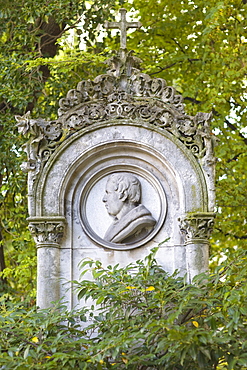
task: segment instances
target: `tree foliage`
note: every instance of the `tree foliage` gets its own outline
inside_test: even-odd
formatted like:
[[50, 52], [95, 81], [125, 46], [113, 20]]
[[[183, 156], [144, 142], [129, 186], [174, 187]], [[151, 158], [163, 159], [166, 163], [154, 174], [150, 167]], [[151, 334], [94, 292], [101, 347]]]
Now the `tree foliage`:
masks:
[[188, 113], [195, 114], [199, 111], [208, 112], [213, 111], [213, 129], [219, 140], [216, 150], [217, 161], [217, 180], [216, 185], [218, 214], [212, 242], [212, 250], [217, 260], [226, 252], [233, 257], [237, 248], [243, 248], [246, 240], [246, 147], [247, 141], [245, 125], [246, 119], [246, 62], [247, 58], [246, 39], [246, 0], [210, 0], [206, 2], [201, 0], [168, 1], [164, 0], [135, 0], [126, 4], [121, 0], [76, 1], [62, 0], [57, 1], [25, 0], [0, 0], [0, 57], [1, 61], [0, 82], [0, 107], [1, 111], [0, 136], [1, 144], [0, 167], [0, 271], [4, 271], [1, 275], [2, 290], [18, 297], [25, 297], [27, 290], [34, 293], [35, 281], [35, 253], [34, 246], [26, 227], [27, 208], [26, 177], [20, 170], [20, 163], [24, 160], [25, 154], [22, 150], [23, 140], [16, 131], [14, 115], [21, 115], [30, 110], [33, 117], [56, 118], [59, 97], [63, 96], [81, 80], [95, 77], [105, 69], [102, 63], [109, 55], [109, 49], [119, 49], [119, 35], [113, 36], [110, 31], [104, 33], [102, 38], [102, 26], [105, 20], [115, 19], [121, 6], [125, 6], [133, 18], [139, 18], [143, 25], [143, 29], [128, 33], [128, 48], [134, 50], [143, 61], [143, 70], [153, 76], [164, 78], [169, 85], [173, 85], [184, 97]]

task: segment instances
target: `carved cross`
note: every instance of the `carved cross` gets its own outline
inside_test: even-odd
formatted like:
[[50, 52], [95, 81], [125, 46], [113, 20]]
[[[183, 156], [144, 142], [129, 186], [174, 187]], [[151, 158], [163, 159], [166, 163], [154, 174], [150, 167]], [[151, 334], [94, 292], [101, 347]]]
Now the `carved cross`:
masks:
[[108, 29], [120, 29], [120, 48], [122, 49], [126, 49], [126, 44], [127, 30], [130, 28], [139, 28], [141, 27], [141, 23], [139, 22], [127, 22], [126, 19], [126, 9], [122, 8], [120, 10], [121, 17], [120, 22], [105, 22], [105, 28]]

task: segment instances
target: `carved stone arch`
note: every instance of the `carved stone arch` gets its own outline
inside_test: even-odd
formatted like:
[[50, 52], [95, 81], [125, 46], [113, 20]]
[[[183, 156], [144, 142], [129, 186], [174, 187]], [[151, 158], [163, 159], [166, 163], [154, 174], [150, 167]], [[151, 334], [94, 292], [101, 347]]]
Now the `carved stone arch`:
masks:
[[[215, 199], [215, 165], [214, 148], [215, 140], [210, 128], [211, 113], [197, 113], [194, 117], [186, 113], [182, 96], [162, 78], [154, 78], [141, 72], [139, 66], [141, 61], [126, 50], [126, 33], [121, 39], [121, 48], [118, 56], [114, 56], [107, 61], [109, 68], [104, 75], [97, 76], [94, 80], [82, 81], [63, 98], [59, 100], [58, 118], [54, 121], [31, 118], [28, 111], [23, 117], [16, 116], [18, 132], [29, 135], [26, 145], [27, 161], [23, 163], [22, 169], [28, 172], [29, 227], [38, 248], [38, 305], [44, 308], [50, 306], [52, 301], [64, 297], [72, 308], [78, 303], [72, 291], [72, 281], [79, 279], [78, 263], [85, 257], [101, 260], [104, 266], [118, 263], [122, 265], [144, 258], [154, 246], [158, 246], [157, 260], [169, 274], [178, 269], [181, 275], [187, 274], [189, 281], [194, 275], [207, 270], [209, 237], [213, 226]], [[109, 182], [113, 179], [120, 179], [116, 186]], [[123, 8], [121, 21], [125, 22]], [[125, 189], [119, 191], [120, 183]], [[113, 210], [116, 203], [120, 208]], [[64, 280], [69, 284], [64, 287]], [[112, 200], [108, 194], [113, 194]]]
[[[98, 250], [103, 248], [106, 252], [107, 258], [120, 258], [121, 251], [121, 261], [137, 258], [137, 250], [142, 249], [144, 254], [151, 248], [168, 239], [160, 248], [157, 256], [159, 261], [169, 273], [179, 266], [181, 273], [187, 272], [185, 250], [183, 237], [181, 233], [179, 219], [183, 219], [187, 214], [208, 212], [207, 186], [204, 174], [195, 156], [175, 137], [170, 133], [140, 120], [136, 121], [126, 119], [107, 121], [90, 126], [73, 134], [64, 141], [49, 159], [41, 174], [35, 196], [37, 206], [36, 215], [45, 219], [63, 217], [66, 221], [66, 231], [57, 252], [57, 266], [68, 266], [60, 270], [65, 272], [61, 277], [68, 282], [79, 278], [78, 262], [83, 258], [97, 256]], [[138, 177], [142, 184], [144, 191], [142, 202], [151, 212], [157, 223], [152, 233], [139, 242], [127, 246], [108, 243], [103, 239], [106, 225], [105, 221], [98, 227], [102, 221], [97, 214], [105, 215], [103, 219], [110, 219], [106, 212], [102, 201], [105, 184], [109, 175], [120, 171], [133, 174]], [[64, 288], [62, 282], [56, 289], [60, 295], [66, 296], [68, 285]], [[94, 194], [99, 194], [93, 207]], [[42, 277], [39, 277], [40, 287], [43, 283]], [[166, 258], [162, 257], [165, 252]]]
[[[135, 156], [140, 156], [149, 153], [150, 158], [150, 162], [158, 162], [161, 170], [163, 165], [163, 171], [167, 173], [172, 181], [177, 184], [180, 214], [191, 212], [207, 212], [207, 195], [205, 177], [198, 162], [188, 149], [175, 137], [166, 131], [161, 131], [151, 126], [145, 122], [134, 122], [130, 120], [117, 120], [104, 122], [95, 126], [94, 125], [79, 131], [66, 140], [50, 158], [45, 167], [40, 178], [36, 196], [38, 206], [37, 215], [54, 214], [64, 215], [64, 205], [63, 201], [66, 197], [66, 192], [68, 188], [68, 183], [75, 177], [75, 173], [83, 172], [82, 166], [95, 156], [102, 157], [102, 153], [110, 153], [114, 156], [114, 148], [121, 146], [122, 150], [128, 151], [130, 156], [131, 147], [135, 152]], [[194, 172], [194, 178], [191, 182], [192, 174], [187, 179], [186, 167], [177, 165], [182, 158], [185, 159], [190, 167], [187, 172]], [[135, 128], [135, 133], [128, 136], [128, 127]], [[57, 184], [54, 189], [52, 183], [60, 184], [58, 191]], [[119, 149], [115, 155], [118, 158]], [[94, 141], [93, 148], [91, 142]]]

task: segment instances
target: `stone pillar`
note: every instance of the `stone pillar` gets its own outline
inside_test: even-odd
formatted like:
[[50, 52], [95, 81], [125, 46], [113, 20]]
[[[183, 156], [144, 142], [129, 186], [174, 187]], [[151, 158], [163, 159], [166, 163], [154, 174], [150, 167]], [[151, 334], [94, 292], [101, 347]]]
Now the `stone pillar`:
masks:
[[44, 216], [42, 217], [32, 217], [28, 218], [29, 224], [29, 229], [35, 241], [37, 248], [37, 306], [41, 308], [47, 308], [52, 306], [52, 302], [60, 299], [60, 244], [64, 233], [65, 223], [65, 217], [48, 217]]
[[208, 271], [209, 247], [209, 239], [211, 235], [213, 228], [215, 213], [193, 213], [181, 220], [180, 227], [181, 232], [185, 235], [186, 256], [186, 260], [188, 279], [189, 282], [192, 282], [193, 277], [198, 274]]

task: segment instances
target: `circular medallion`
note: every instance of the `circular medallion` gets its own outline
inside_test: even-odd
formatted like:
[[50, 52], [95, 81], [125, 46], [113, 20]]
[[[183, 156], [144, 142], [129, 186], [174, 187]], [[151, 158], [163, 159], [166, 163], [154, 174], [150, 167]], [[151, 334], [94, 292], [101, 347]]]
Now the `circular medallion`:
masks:
[[107, 248], [118, 250], [134, 249], [146, 243], [156, 235], [164, 222], [167, 208], [165, 192], [157, 178], [151, 173], [145, 169], [132, 165], [118, 164], [118, 166], [111, 165], [96, 172], [84, 185], [81, 191], [80, 202], [80, 214], [82, 226], [87, 235], [97, 243]]

